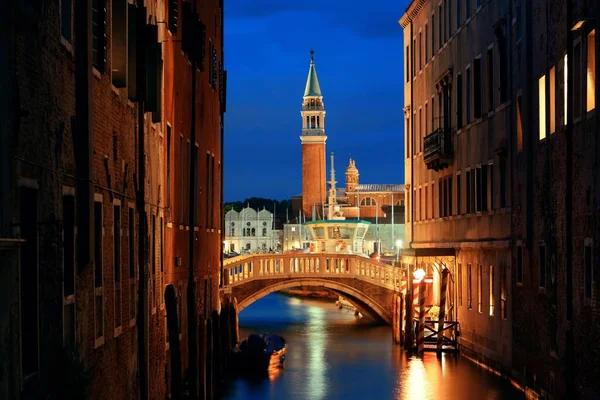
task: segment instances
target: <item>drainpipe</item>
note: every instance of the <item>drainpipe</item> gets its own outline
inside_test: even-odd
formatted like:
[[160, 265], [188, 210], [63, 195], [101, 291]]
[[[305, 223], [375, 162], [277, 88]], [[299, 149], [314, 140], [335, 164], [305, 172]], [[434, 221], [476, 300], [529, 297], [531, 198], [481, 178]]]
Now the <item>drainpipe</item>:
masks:
[[[196, 210], [194, 206], [197, 193], [197, 178], [195, 173], [197, 164], [195, 148], [196, 108], [196, 77], [197, 73], [196, 69], [197, 61], [196, 52], [192, 51], [190, 54], [191, 68], [191, 119], [190, 123], [191, 129], [190, 133], [189, 174], [190, 178], [188, 203], [189, 217], [188, 223], [189, 227], [189, 241], [187, 301], [188, 333], [188, 376], [190, 399], [196, 399], [198, 390], [197, 361], [198, 350], [197, 345], [196, 309], [194, 272], [195, 264], [194, 256], [195, 238], [196, 232], [194, 228], [195, 222]], [[197, 1], [192, 1], [194, 16], [198, 8]], [[208, 228], [209, 222], [207, 219], [206, 224], [206, 228]], [[197, 236], [200, 237], [200, 231]]]
[[145, 206], [145, 167], [144, 106], [146, 79], [145, 63], [146, 55], [146, 11], [143, 0], [138, 0], [137, 14], [137, 35], [138, 39], [136, 56], [137, 62], [137, 75], [136, 79], [138, 107], [138, 177], [137, 206], [139, 219], [138, 250], [139, 288], [138, 292], [139, 298], [139, 306], [137, 319], [139, 368], [140, 380], [140, 399], [149, 399], [148, 378], [149, 373], [148, 368], [149, 339], [148, 314], [149, 307], [148, 290], [148, 271], [146, 267], [145, 251], [147, 224]]
[[573, 186], [573, 146], [572, 142], [573, 124], [573, 83], [574, 79], [573, 72], [573, 45], [573, 33], [571, 29], [573, 25], [573, 12], [571, 0], [566, 0], [566, 20], [567, 30], [566, 34], [568, 62], [567, 67], [567, 109], [566, 132], [566, 184], [565, 197], [566, 219], [566, 261], [565, 265], [566, 271], [566, 327], [565, 338], [566, 342], [565, 349], [565, 375], [567, 393], [576, 393], [574, 370], [575, 365], [574, 358], [574, 341], [572, 328], [573, 306], [573, 265], [572, 261], [573, 255], [573, 214], [572, 210], [573, 204], [573, 196], [572, 192]]

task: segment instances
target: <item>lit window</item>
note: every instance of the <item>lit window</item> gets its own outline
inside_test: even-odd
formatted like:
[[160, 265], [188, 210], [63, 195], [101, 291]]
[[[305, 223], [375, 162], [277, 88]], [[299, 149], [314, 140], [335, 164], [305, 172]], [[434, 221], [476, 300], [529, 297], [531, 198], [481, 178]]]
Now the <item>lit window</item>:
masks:
[[595, 92], [596, 88], [595, 81], [596, 70], [595, 65], [595, 59], [596, 55], [595, 50], [595, 29], [588, 34], [587, 43], [587, 102], [586, 111], [592, 111], [595, 107]]
[[538, 96], [539, 104], [539, 140], [542, 140], [546, 138], [546, 106], [545, 102], [546, 82], [546, 78], [544, 74], [539, 80], [539, 92]]
[[550, 130], [550, 134], [555, 133], [555, 109], [556, 111], [555, 102], [555, 69], [556, 68], [552, 67], [549, 72], [549, 106]]
[[489, 269], [489, 314], [490, 316], [494, 316], [495, 310], [494, 311], [495, 306], [494, 293], [494, 266], [490, 264]]

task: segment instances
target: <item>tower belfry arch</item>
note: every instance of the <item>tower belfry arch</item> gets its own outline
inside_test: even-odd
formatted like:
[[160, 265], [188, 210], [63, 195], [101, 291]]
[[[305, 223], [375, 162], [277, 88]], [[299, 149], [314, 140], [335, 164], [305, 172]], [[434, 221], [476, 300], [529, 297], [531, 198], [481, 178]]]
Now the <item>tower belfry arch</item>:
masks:
[[314, 50], [310, 50], [311, 58], [303, 99], [301, 111], [302, 125], [302, 133], [300, 137], [302, 145], [302, 210], [305, 215], [311, 215], [314, 206], [325, 204], [327, 200], [326, 185], [326, 171], [325, 144], [327, 137], [325, 133], [325, 111], [323, 97], [317, 75], [314, 59]]

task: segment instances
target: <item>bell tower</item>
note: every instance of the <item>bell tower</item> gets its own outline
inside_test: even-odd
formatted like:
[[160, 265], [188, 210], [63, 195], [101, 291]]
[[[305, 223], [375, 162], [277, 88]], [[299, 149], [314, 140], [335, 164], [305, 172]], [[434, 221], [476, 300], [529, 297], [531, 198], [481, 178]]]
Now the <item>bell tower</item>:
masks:
[[359, 172], [355, 164], [355, 160], [353, 158], [349, 158], [349, 163], [346, 169], [346, 192], [355, 192], [357, 186], [359, 181]]
[[317, 76], [314, 60], [314, 51], [310, 50], [311, 58], [301, 111], [302, 123], [302, 134], [300, 138], [302, 145], [302, 209], [305, 215], [311, 215], [313, 206], [319, 207], [326, 202], [326, 172], [325, 143], [327, 138], [324, 127], [325, 112], [323, 98]]

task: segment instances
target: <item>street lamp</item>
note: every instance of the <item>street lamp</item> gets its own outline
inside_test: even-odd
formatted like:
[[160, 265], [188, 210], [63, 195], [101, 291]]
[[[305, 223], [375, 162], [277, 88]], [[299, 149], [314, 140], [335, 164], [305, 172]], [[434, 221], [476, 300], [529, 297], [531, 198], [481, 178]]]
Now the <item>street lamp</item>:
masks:
[[397, 254], [397, 262], [399, 261], [399, 257], [400, 249], [402, 246], [402, 240], [398, 239], [396, 242]]
[[415, 283], [419, 283], [422, 281], [426, 274], [424, 270], [421, 267], [413, 272], [414, 280]]

